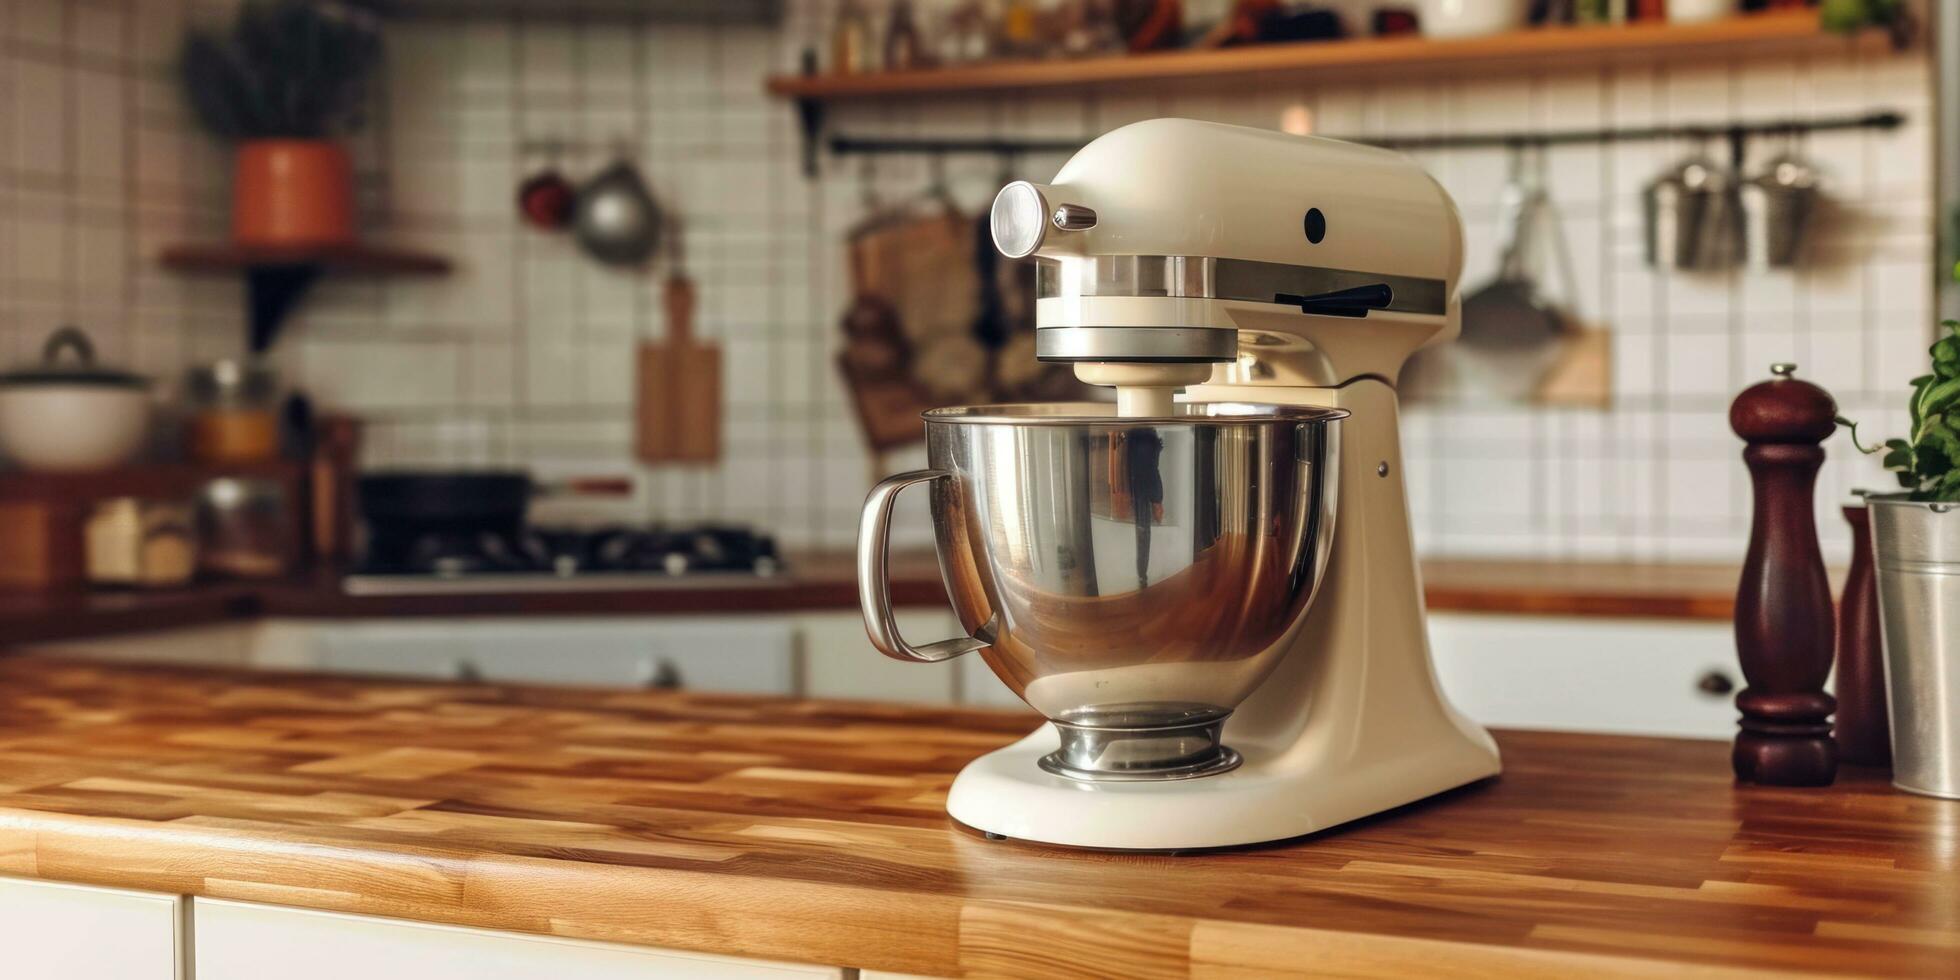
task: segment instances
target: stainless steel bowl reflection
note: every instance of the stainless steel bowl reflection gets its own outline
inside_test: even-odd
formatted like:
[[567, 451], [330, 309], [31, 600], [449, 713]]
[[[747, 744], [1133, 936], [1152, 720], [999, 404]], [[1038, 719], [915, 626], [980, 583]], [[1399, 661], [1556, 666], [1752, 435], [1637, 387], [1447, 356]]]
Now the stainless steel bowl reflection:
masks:
[[[929, 469], [894, 476], [872, 491], [860, 533], [860, 591], [873, 644], [893, 658], [936, 661], [977, 649], [1001, 679], [1062, 732], [1061, 749], [1042, 762], [1052, 772], [1083, 779], [1182, 778], [1230, 770], [1240, 759], [1218, 739], [1226, 719], [1272, 670], [1308, 606], [1328, 558], [1334, 517], [1339, 410], [1224, 403], [1181, 405], [1175, 417], [1117, 419], [1111, 406], [1091, 404], [1008, 405], [942, 409], [926, 413]], [[885, 541], [894, 496], [912, 483], [928, 483], [942, 574], [966, 636], [915, 647], [904, 642], [891, 622], [885, 579]]]

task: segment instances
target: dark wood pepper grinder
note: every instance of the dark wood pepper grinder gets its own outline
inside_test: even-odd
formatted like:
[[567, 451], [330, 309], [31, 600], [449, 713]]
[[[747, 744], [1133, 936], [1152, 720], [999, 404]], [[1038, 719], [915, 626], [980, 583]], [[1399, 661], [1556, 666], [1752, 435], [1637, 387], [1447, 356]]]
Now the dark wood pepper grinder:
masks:
[[1842, 511], [1853, 532], [1852, 554], [1837, 614], [1836, 671], [1835, 690], [1838, 703], [1835, 730], [1841, 762], [1887, 768], [1891, 763], [1888, 710], [1882, 660], [1883, 656], [1873, 561], [1869, 512], [1864, 502], [1844, 506]]
[[1816, 475], [1825, 457], [1821, 444], [1835, 430], [1836, 406], [1828, 392], [1794, 377], [1795, 364], [1776, 364], [1770, 368], [1775, 377], [1746, 389], [1730, 406], [1730, 427], [1748, 443], [1742, 456], [1750, 471], [1754, 499], [1750, 542], [1740, 581], [1735, 611], [1735, 631], [1740, 664], [1748, 685], [1735, 699], [1742, 716], [1731, 759], [1739, 781], [1782, 786], [1824, 786], [1834, 781], [1838, 756], [1829, 721], [1836, 701], [1822, 690], [1831, 668], [1835, 640], [1833, 603], [1816, 530], [1813, 500]]

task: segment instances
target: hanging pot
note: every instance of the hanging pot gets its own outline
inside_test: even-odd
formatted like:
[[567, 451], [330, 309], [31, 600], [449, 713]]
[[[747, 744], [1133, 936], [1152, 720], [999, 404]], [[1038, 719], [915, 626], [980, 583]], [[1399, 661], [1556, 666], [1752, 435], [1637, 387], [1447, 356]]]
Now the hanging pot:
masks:
[[527, 223], [541, 230], [560, 231], [571, 225], [577, 198], [576, 188], [554, 167], [547, 167], [526, 179], [518, 189], [517, 202], [521, 216]]
[[327, 140], [249, 140], [238, 145], [235, 160], [233, 212], [233, 237], [239, 244], [269, 246], [335, 245], [352, 243], [356, 237], [351, 163], [345, 147]]
[[596, 175], [579, 190], [573, 218], [575, 234], [582, 248], [595, 259], [612, 265], [639, 265], [649, 260], [658, 249], [662, 224], [662, 213], [636, 168], [622, 158]]

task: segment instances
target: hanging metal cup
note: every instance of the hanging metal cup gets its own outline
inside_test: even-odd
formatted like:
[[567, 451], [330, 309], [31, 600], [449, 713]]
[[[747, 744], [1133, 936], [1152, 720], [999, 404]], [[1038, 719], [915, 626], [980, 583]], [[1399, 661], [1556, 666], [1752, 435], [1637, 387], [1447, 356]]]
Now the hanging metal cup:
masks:
[[1646, 224], [1646, 252], [1648, 264], [1655, 268], [1714, 272], [1732, 266], [1740, 256], [1742, 241], [1740, 202], [1732, 173], [1703, 154], [1686, 160], [1646, 186], [1643, 195]]
[[1761, 170], [1742, 184], [1741, 193], [1748, 255], [1752, 262], [1768, 268], [1788, 268], [1799, 263], [1809, 223], [1816, 209], [1818, 195], [1816, 170], [1787, 149], [1767, 162]]

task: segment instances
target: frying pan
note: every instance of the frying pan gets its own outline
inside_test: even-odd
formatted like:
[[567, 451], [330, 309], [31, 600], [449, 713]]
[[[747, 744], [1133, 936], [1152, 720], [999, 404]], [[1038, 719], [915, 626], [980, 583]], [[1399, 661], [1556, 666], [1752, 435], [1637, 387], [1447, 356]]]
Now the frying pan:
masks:
[[530, 500], [537, 496], [556, 495], [624, 496], [633, 492], [630, 479], [594, 477], [539, 484], [526, 471], [439, 471], [403, 470], [365, 474], [359, 478], [357, 490], [361, 514], [374, 532], [447, 533], [514, 532], [522, 527]]

